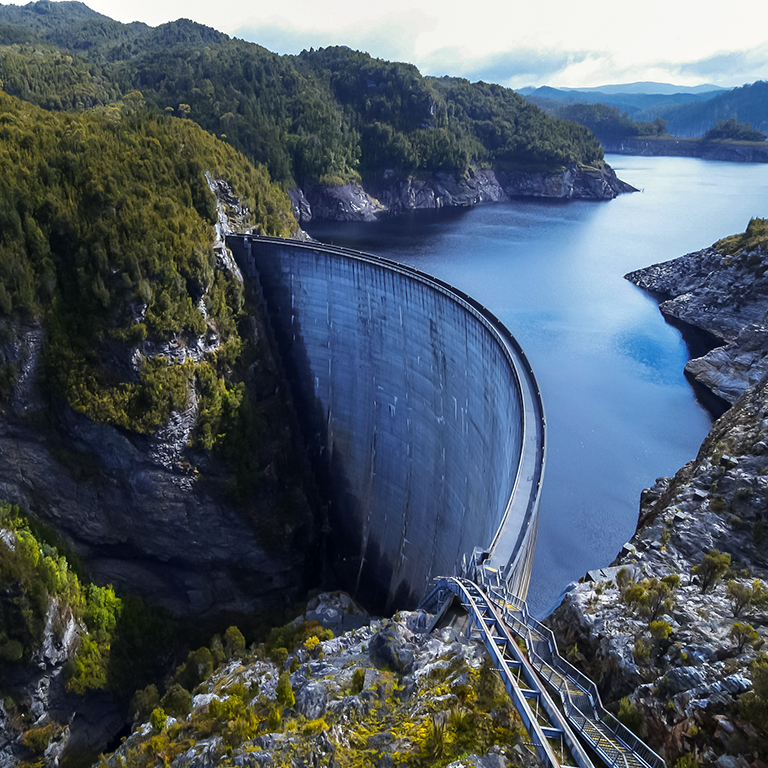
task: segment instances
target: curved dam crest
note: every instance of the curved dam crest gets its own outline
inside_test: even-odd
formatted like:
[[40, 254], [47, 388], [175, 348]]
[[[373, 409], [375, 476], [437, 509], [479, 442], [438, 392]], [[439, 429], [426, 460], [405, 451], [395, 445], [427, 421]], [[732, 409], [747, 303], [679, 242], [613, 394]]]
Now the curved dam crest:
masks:
[[226, 241], [268, 315], [275, 344], [291, 385], [312, 463], [329, 504], [326, 525], [328, 554], [342, 586], [376, 611], [415, 606], [433, 576], [460, 573], [478, 555], [502, 573], [513, 593], [526, 596], [536, 537], [540, 487], [544, 465], [544, 418], [540, 395], [528, 361], [514, 338], [494, 316], [462, 292], [418, 271], [374, 256], [318, 244], [249, 236], [229, 236]]

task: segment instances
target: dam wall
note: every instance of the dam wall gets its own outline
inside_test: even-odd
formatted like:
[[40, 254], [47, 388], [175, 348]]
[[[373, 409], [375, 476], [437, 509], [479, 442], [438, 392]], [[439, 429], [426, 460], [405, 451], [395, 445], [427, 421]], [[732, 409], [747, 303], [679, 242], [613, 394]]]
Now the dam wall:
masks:
[[467, 295], [418, 271], [366, 254], [317, 244], [247, 236], [231, 236], [226, 242], [266, 308], [276, 346], [291, 386], [311, 459], [329, 502], [325, 524], [330, 561], [343, 586], [375, 611], [415, 606], [433, 576], [457, 574], [479, 546], [485, 563], [500, 570], [513, 592], [525, 597], [535, 544], [539, 496], [544, 460], [544, 418], [538, 389], [523, 351], [502, 324]]

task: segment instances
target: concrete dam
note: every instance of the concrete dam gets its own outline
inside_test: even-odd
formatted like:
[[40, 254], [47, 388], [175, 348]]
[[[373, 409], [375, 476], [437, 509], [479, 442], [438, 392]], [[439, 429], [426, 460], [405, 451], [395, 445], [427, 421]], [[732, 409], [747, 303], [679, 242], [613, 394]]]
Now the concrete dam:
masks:
[[528, 360], [512, 335], [491, 313], [461, 291], [414, 269], [367, 254], [320, 244], [251, 236], [229, 236], [227, 242], [265, 312], [277, 352], [290, 382], [308, 452], [328, 505], [325, 526], [329, 559], [344, 588], [375, 610], [414, 607], [434, 576], [464, 573], [479, 561], [498, 571], [513, 593], [526, 596], [534, 551], [545, 454], [545, 420], [540, 394]]

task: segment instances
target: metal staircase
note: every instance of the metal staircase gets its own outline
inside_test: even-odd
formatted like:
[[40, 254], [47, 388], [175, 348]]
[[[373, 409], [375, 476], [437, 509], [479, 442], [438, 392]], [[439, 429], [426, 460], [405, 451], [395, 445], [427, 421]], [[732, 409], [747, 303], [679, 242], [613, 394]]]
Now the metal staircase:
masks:
[[[535, 745], [537, 737], [551, 738], [559, 730], [557, 737], [568, 748], [575, 762], [582, 768], [593, 765], [572, 732], [577, 732], [607, 766], [619, 768], [664, 768], [665, 764], [661, 758], [603, 707], [595, 684], [559, 655], [553, 633], [529, 614], [525, 601], [510, 593], [497, 570], [481, 565], [475, 569], [475, 577], [482, 587], [469, 579], [440, 578], [435, 581], [437, 585], [421, 605], [434, 613], [446, 604], [449, 592], [458, 595], [470, 615], [470, 619], [491, 652], [508, 690], [506, 676], [513, 668], [525, 676], [529, 694], [547, 713], [551, 724], [539, 732], [528, 730]], [[563, 713], [553, 705], [554, 713], [547, 711], [551, 700], [544, 685], [558, 698]], [[523, 641], [527, 655], [522, 653], [514, 639]], [[546, 750], [537, 747], [537, 752], [543, 761]], [[518, 666], [510, 666], [509, 661], [514, 659]], [[526, 716], [518, 709], [527, 727]], [[514, 695], [513, 701], [518, 708], [518, 703]]]
[[498, 610], [478, 586], [470, 580], [453, 577], [436, 579], [436, 586], [421, 604], [424, 609], [437, 614], [428, 631], [434, 626], [455, 594], [469, 615], [471, 630], [470, 635], [484, 642], [529, 735], [530, 745], [543, 763], [551, 768], [573, 765], [579, 768], [595, 768], [563, 716], [542, 684], [501, 617]]

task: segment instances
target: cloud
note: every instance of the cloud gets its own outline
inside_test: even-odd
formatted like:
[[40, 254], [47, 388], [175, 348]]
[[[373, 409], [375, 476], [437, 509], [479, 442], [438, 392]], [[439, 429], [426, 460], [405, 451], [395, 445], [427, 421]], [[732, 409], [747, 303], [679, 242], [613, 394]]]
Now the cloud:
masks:
[[364, 23], [334, 24], [327, 28], [320, 24], [307, 27], [298, 24], [267, 20], [263, 22], [247, 22], [232, 32], [236, 36], [261, 45], [275, 52], [296, 54], [305, 49], [341, 45], [367, 52], [377, 58], [418, 64], [417, 46], [419, 38], [434, 27], [435, 21], [433, 17], [417, 11], [407, 17], [391, 13]]
[[537, 49], [529, 47], [519, 47], [479, 58], [460, 48], [442, 48], [427, 56], [420, 65], [426, 73], [440, 76], [446, 74], [465, 77], [471, 80], [481, 80], [508, 85], [534, 84], [552, 81], [570, 68], [588, 61], [600, 59], [601, 54], [584, 51], [571, 51], [552, 49]]
[[711, 79], [719, 83], [740, 84], [758, 79], [768, 79], [768, 42], [750, 49], [741, 51], [721, 51], [697, 61], [686, 62], [679, 66], [679, 70], [682, 75], [695, 78]]

